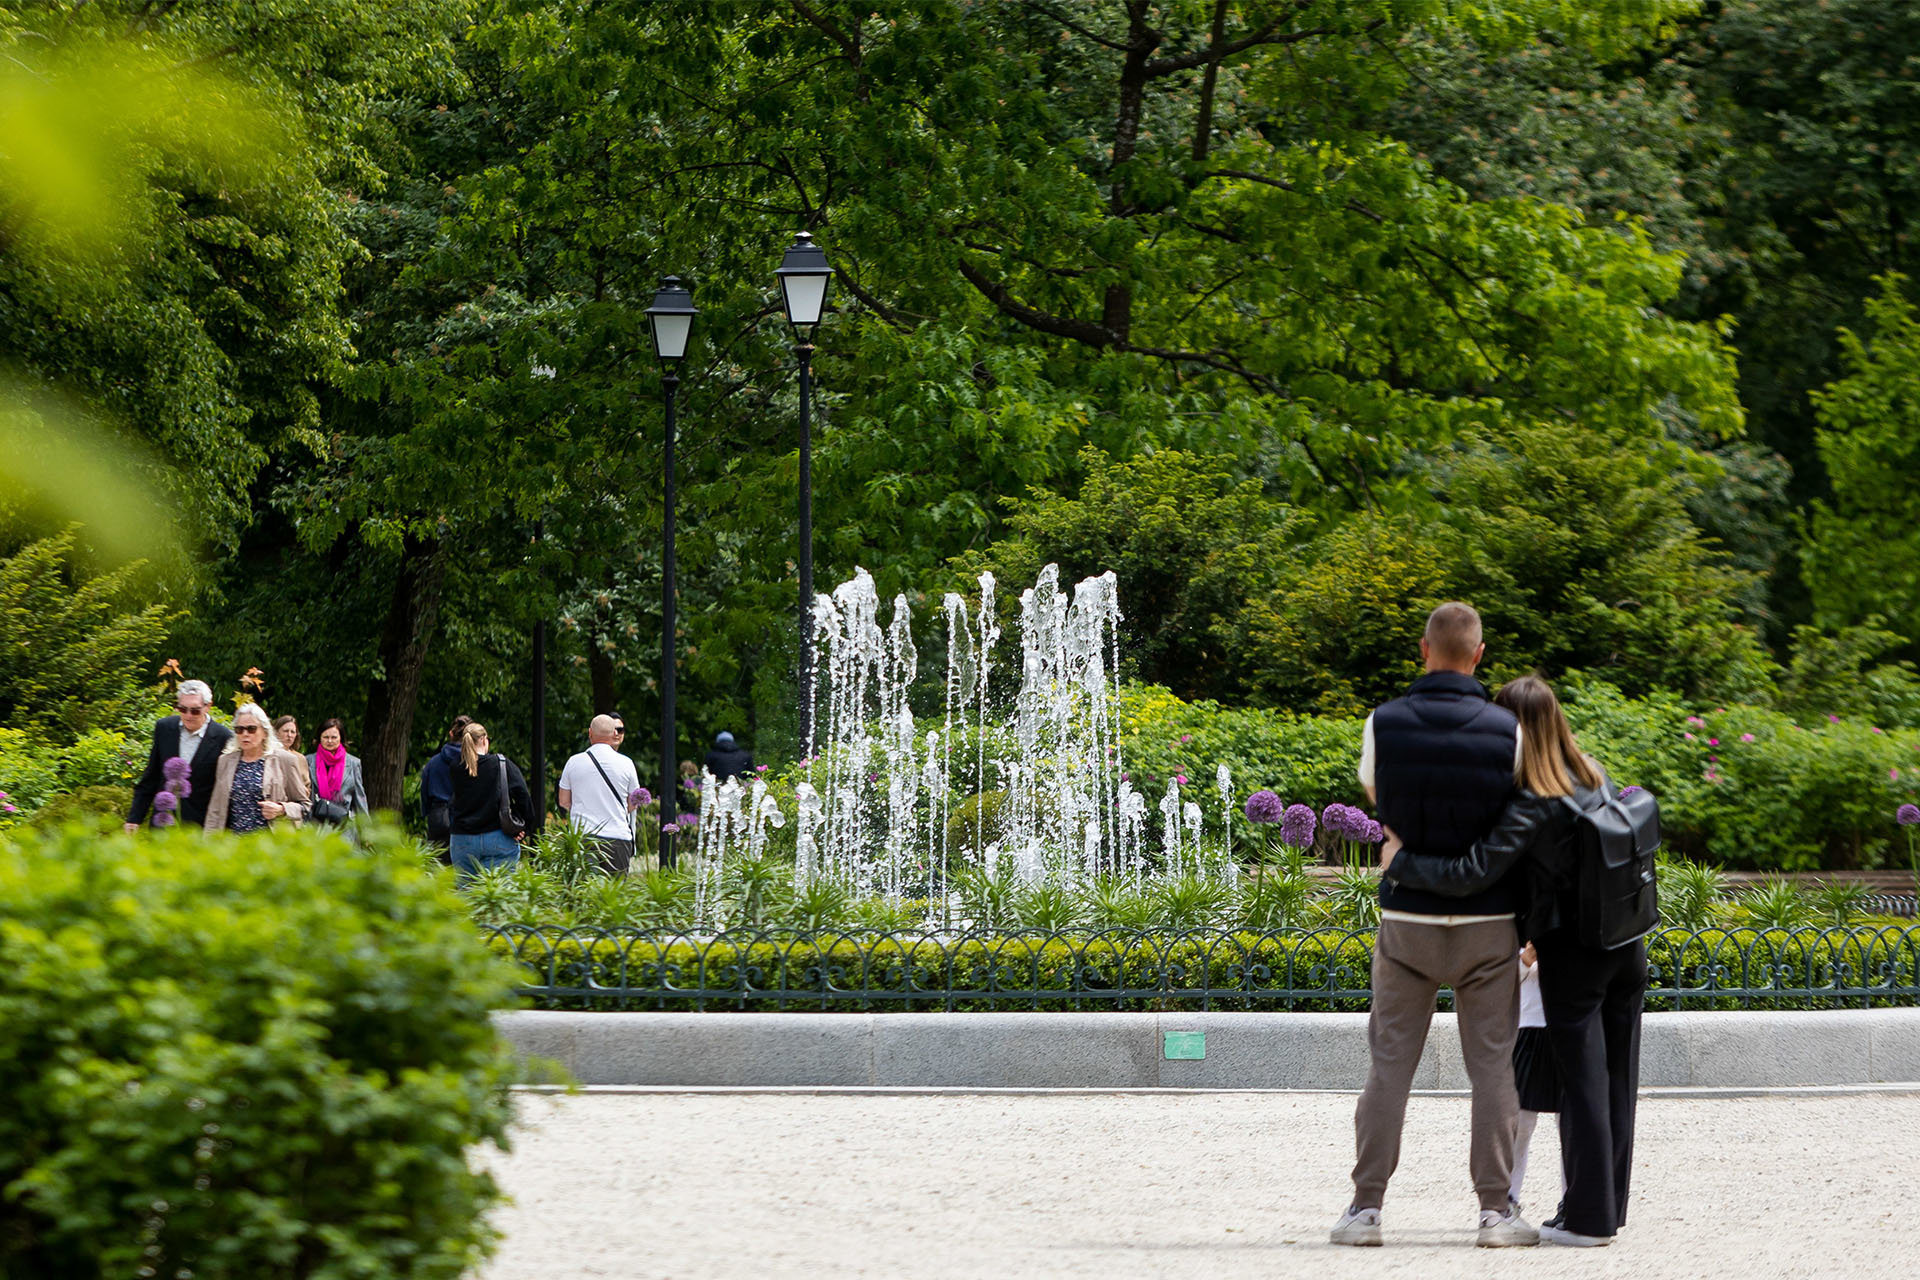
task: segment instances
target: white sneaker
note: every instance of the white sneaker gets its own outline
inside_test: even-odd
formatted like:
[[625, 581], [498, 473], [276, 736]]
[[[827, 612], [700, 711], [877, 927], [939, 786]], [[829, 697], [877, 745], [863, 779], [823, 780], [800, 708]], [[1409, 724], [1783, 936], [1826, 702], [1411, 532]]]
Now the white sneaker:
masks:
[[1606, 1247], [1612, 1243], [1612, 1236], [1591, 1236], [1573, 1232], [1561, 1226], [1548, 1224], [1539, 1229], [1539, 1238], [1541, 1242], [1560, 1246], [1585, 1248]]
[[1525, 1222], [1521, 1216], [1519, 1204], [1510, 1199], [1506, 1211], [1481, 1210], [1476, 1243], [1479, 1247], [1497, 1248], [1502, 1247], [1531, 1246], [1539, 1243], [1542, 1237], [1541, 1232]]
[[1364, 1246], [1380, 1246], [1382, 1242], [1380, 1225], [1382, 1212], [1377, 1208], [1366, 1208], [1350, 1207], [1330, 1232], [1330, 1242], [1337, 1245]]

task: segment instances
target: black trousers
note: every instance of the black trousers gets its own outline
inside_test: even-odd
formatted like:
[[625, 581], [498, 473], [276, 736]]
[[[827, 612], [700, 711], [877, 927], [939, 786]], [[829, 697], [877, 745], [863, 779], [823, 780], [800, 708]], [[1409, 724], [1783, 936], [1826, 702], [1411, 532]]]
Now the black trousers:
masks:
[[1648, 973], [1644, 941], [1609, 951], [1584, 946], [1565, 928], [1535, 939], [1541, 992], [1549, 1039], [1562, 1076], [1563, 1100], [1559, 1118], [1566, 1187], [1561, 1219], [1567, 1231], [1611, 1238], [1626, 1221], [1639, 1075], [1641, 1018]]

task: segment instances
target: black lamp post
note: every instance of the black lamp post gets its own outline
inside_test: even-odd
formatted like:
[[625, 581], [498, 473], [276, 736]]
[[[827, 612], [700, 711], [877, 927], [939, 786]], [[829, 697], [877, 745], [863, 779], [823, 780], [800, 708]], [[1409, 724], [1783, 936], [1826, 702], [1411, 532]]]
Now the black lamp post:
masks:
[[799, 511], [800, 741], [804, 755], [813, 753], [813, 689], [811, 468], [810, 453], [813, 335], [823, 313], [833, 270], [808, 232], [798, 232], [776, 273], [781, 287], [786, 315], [794, 334], [800, 375]]
[[663, 869], [676, 864], [675, 835], [667, 829], [675, 822], [677, 793], [675, 685], [676, 663], [676, 575], [675, 546], [676, 470], [675, 465], [677, 370], [686, 351], [692, 320], [697, 313], [688, 291], [677, 277], [667, 276], [646, 312], [655, 352], [663, 371], [664, 405], [664, 438], [663, 461], [664, 487], [662, 610], [661, 725], [662, 780], [659, 796], [661, 835], [658, 860]]

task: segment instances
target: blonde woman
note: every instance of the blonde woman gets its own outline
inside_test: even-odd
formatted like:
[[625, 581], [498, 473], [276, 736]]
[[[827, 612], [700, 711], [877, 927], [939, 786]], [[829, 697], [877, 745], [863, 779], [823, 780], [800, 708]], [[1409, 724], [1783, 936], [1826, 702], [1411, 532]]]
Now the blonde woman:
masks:
[[282, 820], [297, 827], [306, 816], [310, 802], [304, 760], [279, 747], [271, 720], [257, 703], [244, 703], [236, 711], [232, 726], [233, 737], [216, 764], [214, 790], [207, 809], [207, 830], [256, 831]]
[[1567, 1188], [1558, 1213], [1541, 1226], [1542, 1243], [1583, 1247], [1606, 1246], [1625, 1222], [1634, 1136], [1642, 1005], [1648, 977], [1644, 939], [1609, 950], [1588, 946], [1575, 933], [1579, 908], [1574, 809], [1588, 809], [1612, 794], [1612, 784], [1598, 764], [1580, 750], [1553, 690], [1545, 681], [1531, 675], [1507, 683], [1494, 700], [1515, 714], [1523, 736], [1516, 777], [1519, 788], [1495, 828], [1463, 857], [1433, 856], [1407, 848], [1394, 855], [1382, 874], [1403, 887], [1452, 896], [1474, 894], [1511, 874], [1523, 875], [1530, 890], [1521, 934], [1535, 945], [1546, 1030], [1562, 1084], [1560, 1125]]
[[517, 864], [520, 844], [532, 808], [531, 795], [521, 771], [508, 758], [490, 751], [490, 737], [484, 725], [469, 722], [461, 737], [461, 758], [452, 766], [451, 859], [463, 882], [482, 869]]

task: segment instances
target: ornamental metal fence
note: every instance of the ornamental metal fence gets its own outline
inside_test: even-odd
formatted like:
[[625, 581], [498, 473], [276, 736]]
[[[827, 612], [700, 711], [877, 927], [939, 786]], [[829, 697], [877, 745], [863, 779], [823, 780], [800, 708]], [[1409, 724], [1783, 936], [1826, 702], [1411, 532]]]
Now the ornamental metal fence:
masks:
[[[550, 1009], [859, 1011], [964, 1010], [1364, 1010], [1369, 1007], [1373, 930], [1329, 927], [1251, 931], [1214, 927], [1166, 930], [1120, 928], [966, 933], [761, 929], [702, 934], [653, 929], [499, 925], [483, 932], [489, 947], [516, 962], [525, 978], [519, 992], [533, 1007]], [[1877, 927], [1663, 928], [1648, 937], [1648, 1009], [1877, 1007], [1920, 1004], [1920, 925]], [[1451, 991], [1441, 989], [1439, 1007], [1451, 1008]]]

